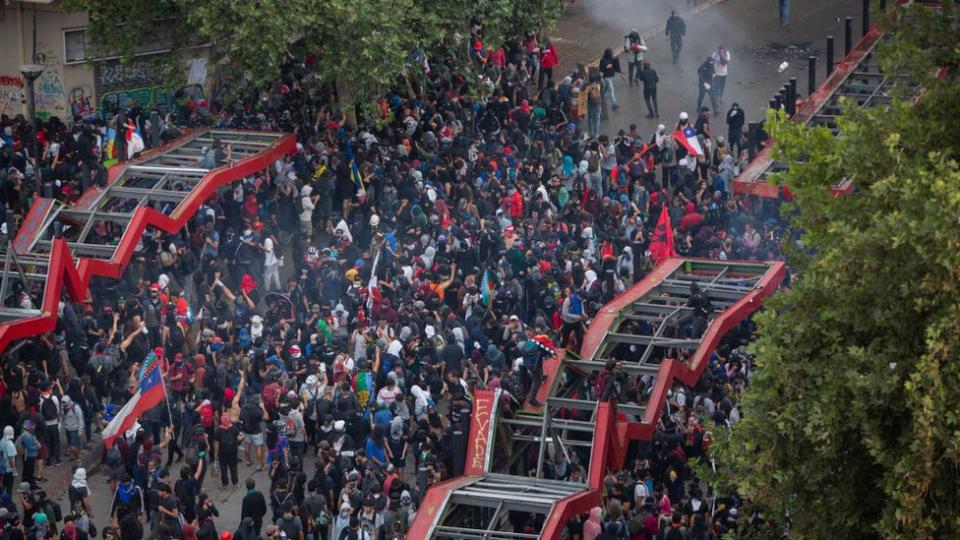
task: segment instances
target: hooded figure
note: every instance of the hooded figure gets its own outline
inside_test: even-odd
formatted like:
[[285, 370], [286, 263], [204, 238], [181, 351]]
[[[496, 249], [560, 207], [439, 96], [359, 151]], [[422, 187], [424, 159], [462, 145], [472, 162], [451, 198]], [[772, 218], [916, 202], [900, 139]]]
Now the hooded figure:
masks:
[[341, 235], [348, 243], [353, 243], [353, 239], [348, 226], [347, 222], [342, 218], [335, 227], [335, 232], [340, 231]]
[[418, 384], [414, 384], [410, 389], [411, 393], [415, 398], [414, 416], [418, 420], [427, 416], [427, 408], [431, 402], [430, 393]]
[[601, 508], [597, 506], [591, 509], [588, 520], [584, 523], [583, 530], [584, 535], [583, 536], [584, 540], [594, 540], [602, 533], [601, 514]]
[[[71, 504], [76, 509], [83, 509], [83, 500], [91, 494], [87, 482], [87, 474], [85, 468], [81, 467], [75, 471], [68, 490]], [[89, 517], [86, 512], [81, 512], [75, 520], [76, 525], [80, 530], [85, 531], [89, 530]], [[75, 498], [79, 500], [74, 501]]]
[[330, 532], [329, 540], [339, 540], [342, 531], [348, 529], [350, 525], [350, 516], [351, 508], [348, 503], [342, 503], [339, 512], [335, 517]]
[[562, 176], [569, 177], [573, 175], [574, 171], [574, 167], [573, 158], [569, 155], [563, 155], [562, 172]]
[[404, 419], [398, 415], [393, 418], [390, 423], [390, 438], [395, 441], [399, 441], [403, 438], [404, 432]]

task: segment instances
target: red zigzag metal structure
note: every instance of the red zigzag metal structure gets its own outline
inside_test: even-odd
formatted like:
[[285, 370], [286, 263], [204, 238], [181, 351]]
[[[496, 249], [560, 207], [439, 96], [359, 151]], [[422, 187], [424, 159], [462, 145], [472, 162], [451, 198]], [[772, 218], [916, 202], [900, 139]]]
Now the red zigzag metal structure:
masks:
[[[39, 310], [0, 307], [0, 350], [5, 350], [13, 341], [51, 331], [56, 327], [59, 303], [65, 291], [73, 301], [82, 301], [88, 296], [91, 279], [95, 276], [119, 279], [133, 256], [144, 232], [149, 226], [171, 234], [181, 230], [202, 204], [219, 188], [269, 167], [271, 163], [296, 150], [296, 140], [293, 134], [220, 130], [201, 130], [189, 134], [159, 148], [141, 158], [110, 169], [108, 187], [89, 189], [74, 206], [66, 206], [50, 199], [37, 199], [26, 217], [13, 243], [8, 247], [4, 264], [3, 291], [5, 297], [10, 280], [20, 278], [28, 289], [32, 286], [42, 290]], [[100, 220], [123, 224], [124, 230], [116, 245], [89, 244], [82, 241], [94, 222]], [[228, 164], [209, 170], [201, 167], [205, 150], [216, 144], [228, 147], [233, 158]], [[46, 241], [52, 234], [55, 218], [68, 223], [68, 235], [80, 235], [73, 242], [60, 236]], [[133, 201], [137, 202], [130, 211], [113, 212], [109, 206], [128, 205]], [[151, 205], [166, 206], [169, 213], [165, 214]]]

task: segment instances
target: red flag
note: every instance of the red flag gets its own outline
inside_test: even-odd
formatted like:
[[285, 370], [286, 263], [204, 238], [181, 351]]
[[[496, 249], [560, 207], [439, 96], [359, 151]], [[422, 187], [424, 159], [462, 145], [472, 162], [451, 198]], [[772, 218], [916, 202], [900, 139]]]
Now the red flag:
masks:
[[666, 204], [663, 204], [659, 219], [649, 245], [649, 250], [656, 264], [659, 265], [668, 258], [676, 255], [674, 248], [672, 229], [670, 218]]
[[612, 260], [616, 258], [614, 252], [613, 246], [611, 242], [608, 241], [601, 244], [600, 253], [601, 259], [605, 261]]

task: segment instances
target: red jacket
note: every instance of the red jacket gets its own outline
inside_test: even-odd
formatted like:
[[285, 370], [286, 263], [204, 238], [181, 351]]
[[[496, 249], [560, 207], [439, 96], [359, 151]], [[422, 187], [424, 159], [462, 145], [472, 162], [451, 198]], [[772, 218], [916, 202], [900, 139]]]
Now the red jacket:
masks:
[[540, 67], [543, 69], [551, 69], [559, 65], [560, 61], [555, 46], [551, 44], [546, 50], [541, 50]]

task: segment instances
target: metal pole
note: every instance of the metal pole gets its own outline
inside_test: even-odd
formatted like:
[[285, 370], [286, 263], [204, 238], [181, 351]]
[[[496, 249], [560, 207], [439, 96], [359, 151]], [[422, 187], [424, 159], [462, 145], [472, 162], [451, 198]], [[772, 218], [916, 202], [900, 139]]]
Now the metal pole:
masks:
[[853, 18], [849, 16], [845, 18], [845, 31], [844, 52], [844, 56], [849, 55], [852, 49], [853, 20]]
[[796, 84], [797, 82], [795, 77], [791, 77], [787, 86], [787, 110], [788, 114], [792, 116], [796, 113], [796, 103], [797, 99], [796, 90]]
[[465, 467], [466, 452], [464, 446], [465, 441], [462, 429], [455, 429], [452, 433], [452, 456], [453, 460], [451, 474], [453, 476], [459, 476], [463, 474]]
[[16, 215], [14, 211], [10, 209], [7, 209], [5, 215], [7, 226], [7, 234], [9, 239], [13, 240], [16, 236], [17, 231], [16, 226]]
[[812, 95], [816, 90], [816, 56], [808, 56], [808, 96]]
[[834, 36], [830, 35], [827, 38], [826, 61], [826, 76], [829, 77], [832, 73], [834, 69]]
[[862, 3], [863, 6], [862, 11], [862, 35], [866, 35], [868, 33], [870, 26], [870, 0], [863, 0]]
[[39, 195], [41, 191], [40, 159], [38, 154], [39, 150], [39, 145], [35, 130], [35, 124], [36, 118], [34, 84], [35, 78], [30, 78], [24, 77], [27, 79], [26, 90], [27, 94], [28, 120], [29, 124], [34, 131], [33, 143], [31, 147], [31, 152], [34, 163], [34, 174], [35, 192]]
[[754, 159], [757, 153], [757, 133], [759, 130], [760, 122], [748, 122], [748, 157], [751, 162]]
[[780, 101], [777, 96], [775, 96], [769, 100], [769, 108], [777, 110], [779, 109]]

